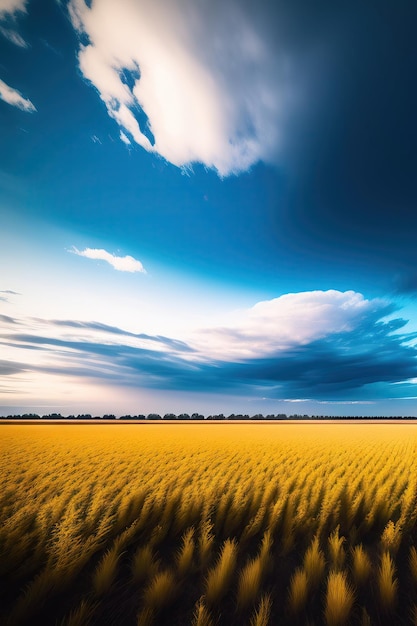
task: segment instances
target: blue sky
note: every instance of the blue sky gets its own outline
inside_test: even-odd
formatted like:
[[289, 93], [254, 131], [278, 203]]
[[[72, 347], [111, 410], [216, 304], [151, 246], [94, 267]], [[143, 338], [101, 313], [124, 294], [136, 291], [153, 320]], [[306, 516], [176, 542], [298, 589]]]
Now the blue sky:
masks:
[[345, 6], [326, 1], [308, 2], [157, 0], [69, 0], [0, 0], [0, 413], [35, 412], [147, 413], [160, 412], [415, 415], [417, 411], [416, 203], [417, 129], [417, 50], [413, 33], [417, 10], [411, 0], [352, 2]]

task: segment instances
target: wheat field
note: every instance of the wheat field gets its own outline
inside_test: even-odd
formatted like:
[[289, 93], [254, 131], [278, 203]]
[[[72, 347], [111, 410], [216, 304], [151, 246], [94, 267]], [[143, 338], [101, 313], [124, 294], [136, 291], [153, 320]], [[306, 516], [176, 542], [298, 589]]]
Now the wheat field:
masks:
[[270, 626], [417, 625], [417, 427], [409, 424], [198, 424], [94, 425], [2, 425], [0, 557], [0, 621], [8, 626], [37, 623], [54, 626], [120, 625], [207, 626]]

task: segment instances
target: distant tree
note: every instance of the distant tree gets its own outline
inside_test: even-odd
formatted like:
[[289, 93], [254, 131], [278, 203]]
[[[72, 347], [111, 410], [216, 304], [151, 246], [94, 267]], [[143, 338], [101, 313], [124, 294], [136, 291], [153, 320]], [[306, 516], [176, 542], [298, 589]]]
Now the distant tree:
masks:
[[196, 413], [193, 413], [191, 416], [191, 420], [204, 420], [204, 415]]
[[167, 420], [170, 421], [178, 419], [176, 418], [178, 417], [174, 414], [172, 413], [168, 413], [163, 416], [163, 420]]
[[147, 419], [150, 420], [160, 420], [162, 419], [160, 415], [159, 414], [151, 413], [147, 415]]
[[116, 419], [116, 416], [112, 414], [105, 414], [104, 416], [103, 414], [103, 419], [106, 420], [112, 420]]
[[190, 415], [185, 413], [183, 413], [178, 415], [178, 420], [190, 420]]

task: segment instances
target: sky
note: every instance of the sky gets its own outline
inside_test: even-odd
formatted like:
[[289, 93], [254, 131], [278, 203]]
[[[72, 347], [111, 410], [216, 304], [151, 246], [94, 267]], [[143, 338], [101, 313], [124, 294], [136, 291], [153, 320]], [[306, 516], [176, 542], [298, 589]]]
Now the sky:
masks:
[[344, 3], [322, 0], [86, 0], [0, 0], [0, 416], [26, 412], [74, 414], [220, 413], [397, 416], [417, 416], [417, 47], [415, 41], [417, 7], [414, 0], [354, 0]]

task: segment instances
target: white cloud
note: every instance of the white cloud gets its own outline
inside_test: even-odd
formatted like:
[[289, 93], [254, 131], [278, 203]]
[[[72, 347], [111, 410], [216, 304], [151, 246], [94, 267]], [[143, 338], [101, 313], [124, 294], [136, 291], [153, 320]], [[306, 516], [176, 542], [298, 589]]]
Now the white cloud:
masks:
[[8, 29], [3, 27], [0, 27], [0, 33], [10, 41], [16, 45], [20, 47], [27, 48], [28, 44], [18, 32], [12, 29]]
[[272, 300], [260, 302], [250, 309], [236, 314], [235, 319], [230, 321], [227, 326], [204, 329], [195, 334], [192, 343], [202, 353], [211, 358], [230, 359], [248, 359], [271, 355], [338, 333], [352, 331], [364, 320], [378, 313], [382, 316], [387, 306], [386, 302], [378, 299], [370, 300], [365, 299], [362, 294], [352, 291], [341, 292], [334, 290], [285, 294]]
[[12, 15], [18, 12], [26, 12], [26, 5], [28, 0], [0, 0], [0, 20], [7, 14]]
[[20, 109], [29, 112], [33, 112], [37, 110], [31, 101], [23, 96], [18, 90], [11, 87], [4, 82], [5, 81], [0, 80], [0, 98], [7, 103]]
[[102, 260], [110, 264], [115, 270], [134, 273], [136, 272], [147, 273], [141, 262], [131, 256], [123, 256], [125, 257], [116, 256], [103, 249], [96, 249], [86, 248], [85, 250], [81, 251], [74, 247], [70, 250], [70, 252], [80, 256], [95, 260]]
[[[150, 152], [155, 152], [179, 167], [200, 162], [224, 175], [245, 170], [260, 160], [271, 160], [280, 142], [283, 106], [289, 96], [285, 59], [276, 57], [275, 39], [264, 27], [267, 19], [264, 1], [251, 8], [248, 3], [232, 0], [213, 3], [187, 0], [98, 0], [89, 7], [84, 0], [70, 0], [69, 11], [73, 25], [80, 33], [88, 36], [88, 44], [80, 44], [79, 63], [83, 76], [96, 87], [111, 117], [115, 119], [127, 136]], [[155, 140], [154, 144], [139, 125], [137, 116], [139, 106], [148, 117], [150, 130]], [[127, 71], [131, 80], [125, 81]]]
[[16, 30], [10, 27], [10, 20], [16, 21], [17, 14], [22, 13], [26, 13], [27, 0], [0, 0], [0, 21], [5, 20], [9, 20], [7, 27], [0, 26], [0, 33], [12, 43], [20, 47], [27, 48], [28, 44]]
[[123, 131], [121, 131], [120, 134], [120, 138], [127, 146], [131, 145], [131, 141], [129, 139]]

